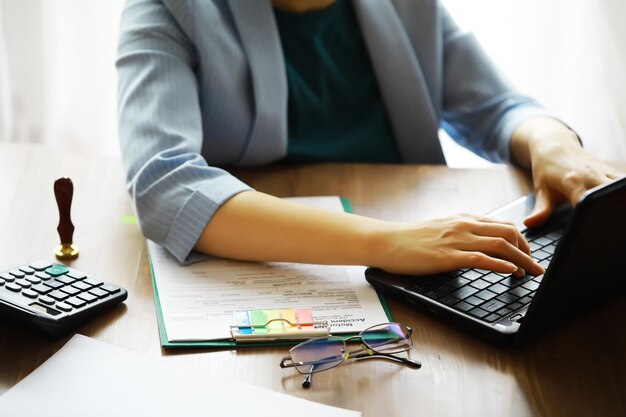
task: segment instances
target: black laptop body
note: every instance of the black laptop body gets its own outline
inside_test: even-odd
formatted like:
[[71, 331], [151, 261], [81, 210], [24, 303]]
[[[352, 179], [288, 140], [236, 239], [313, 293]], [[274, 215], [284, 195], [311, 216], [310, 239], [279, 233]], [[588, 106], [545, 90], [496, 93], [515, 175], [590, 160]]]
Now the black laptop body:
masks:
[[448, 319], [475, 334], [493, 341], [519, 344], [533, 339], [573, 318], [626, 293], [626, 271], [624, 265], [626, 258], [626, 176], [590, 190], [583, 195], [574, 210], [566, 204], [558, 208], [545, 225], [536, 229], [526, 229], [521, 222], [534, 206], [533, 194], [526, 196], [492, 212], [488, 216], [514, 221], [531, 245], [532, 256], [547, 269], [544, 275], [535, 277], [529, 275], [519, 278], [483, 270], [465, 269], [439, 275], [413, 276], [392, 274], [376, 268], [368, 268], [365, 273], [367, 279], [375, 288]]

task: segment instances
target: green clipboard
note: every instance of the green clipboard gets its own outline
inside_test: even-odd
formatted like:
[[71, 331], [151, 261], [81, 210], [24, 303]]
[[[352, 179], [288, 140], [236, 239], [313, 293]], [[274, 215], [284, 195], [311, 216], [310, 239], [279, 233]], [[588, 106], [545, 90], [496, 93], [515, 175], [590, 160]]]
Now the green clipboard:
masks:
[[[192, 348], [196, 347], [221, 348], [255, 347], [270, 346], [290, 346], [298, 343], [301, 341], [283, 341], [261, 342], [254, 342], [238, 343], [231, 339], [227, 339], [200, 341], [192, 341], [170, 342], [168, 339], [157, 287], [154, 277], [153, 265], [149, 251], [148, 254], [152, 284], [155, 300], [155, 308], [156, 312], [160, 343], [163, 348]], [[378, 298], [389, 321], [393, 321], [385, 297], [381, 292], [377, 291]], [[353, 213], [352, 208], [349, 202], [346, 198], [341, 197], [341, 201], [344, 211], [348, 213]], [[342, 334], [341, 336], [349, 337], [355, 333], [350, 334]]]

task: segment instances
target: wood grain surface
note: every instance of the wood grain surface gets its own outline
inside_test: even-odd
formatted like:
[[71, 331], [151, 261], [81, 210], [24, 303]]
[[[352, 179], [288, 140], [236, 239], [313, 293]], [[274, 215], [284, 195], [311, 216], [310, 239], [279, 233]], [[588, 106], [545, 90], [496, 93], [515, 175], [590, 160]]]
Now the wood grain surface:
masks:
[[[133, 215], [119, 160], [62, 153], [40, 146], [0, 144], [0, 269], [4, 270], [40, 258], [53, 260], [53, 250], [59, 239], [55, 229], [59, 219], [52, 186], [56, 177], [69, 176], [75, 185], [71, 216], [75, 225], [74, 242], [81, 247], [80, 257], [68, 265], [124, 287], [130, 292], [127, 302], [80, 327], [77, 332], [102, 341], [216, 376], [245, 382], [326, 404], [362, 411], [364, 416], [626, 416], [626, 334], [622, 322], [626, 314], [626, 302], [618, 302], [573, 323], [531, 345], [519, 348], [493, 346], [429, 314], [389, 298], [393, 319], [414, 327], [412, 357], [423, 362], [422, 370], [413, 370], [383, 361], [365, 361], [344, 365], [316, 375], [311, 390], [301, 389], [301, 376], [291, 370], [281, 370], [278, 365], [287, 348], [247, 348], [236, 350], [189, 349], [170, 351], [160, 349], [145, 243], [138, 226], [123, 221], [123, 215]], [[282, 166], [252, 170], [238, 170], [236, 174], [258, 190], [281, 196], [338, 195], [349, 198], [355, 213], [389, 220], [412, 221], [464, 212], [482, 214], [530, 191], [525, 173], [501, 166], [487, 170], [454, 170], [443, 167], [345, 164], [318, 164], [305, 166]], [[70, 336], [53, 342], [6, 323], [0, 323], [0, 393], [5, 392], [58, 350]]]

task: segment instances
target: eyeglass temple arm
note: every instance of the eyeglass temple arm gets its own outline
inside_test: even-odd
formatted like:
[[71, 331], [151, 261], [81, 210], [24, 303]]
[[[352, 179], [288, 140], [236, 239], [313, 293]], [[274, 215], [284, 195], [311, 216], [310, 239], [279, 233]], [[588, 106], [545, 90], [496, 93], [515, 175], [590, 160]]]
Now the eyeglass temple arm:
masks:
[[360, 360], [373, 358], [386, 359], [401, 363], [406, 365], [414, 369], [419, 369], [423, 365], [419, 361], [394, 355], [392, 354], [375, 352], [371, 354], [364, 350], [352, 355], [346, 360]]

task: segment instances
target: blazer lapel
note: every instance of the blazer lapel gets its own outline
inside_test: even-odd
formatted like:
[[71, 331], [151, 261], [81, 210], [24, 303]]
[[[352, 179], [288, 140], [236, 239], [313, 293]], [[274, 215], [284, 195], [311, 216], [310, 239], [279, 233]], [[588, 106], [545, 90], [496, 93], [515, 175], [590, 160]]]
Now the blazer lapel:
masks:
[[[287, 145], [287, 84], [280, 38], [275, 24], [272, 6], [270, 0], [256, 0], [252, 1], [234, 0], [229, 0], [229, 5], [249, 62], [255, 110], [255, 117], [249, 139], [239, 162], [240, 165], [252, 165], [268, 163], [281, 157], [286, 153]], [[282, 154], [277, 154], [277, 150], [281, 150]]]
[[398, 147], [405, 162], [414, 163], [445, 164], [445, 160], [438, 136], [438, 117], [429, 95], [429, 90], [409, 38], [395, 9], [389, 0], [353, 0], [354, 9], [362, 31], [394, 132]]

